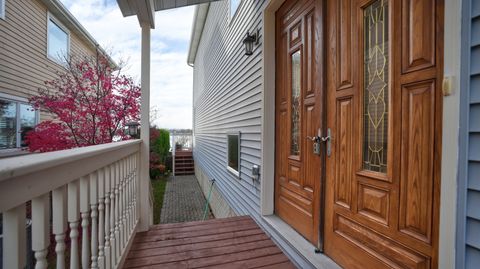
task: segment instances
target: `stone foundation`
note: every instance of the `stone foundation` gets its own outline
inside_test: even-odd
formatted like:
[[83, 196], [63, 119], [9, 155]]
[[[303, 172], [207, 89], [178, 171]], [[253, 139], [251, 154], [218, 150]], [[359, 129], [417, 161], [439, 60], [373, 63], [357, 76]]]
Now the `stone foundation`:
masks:
[[[216, 218], [224, 218], [236, 216], [235, 212], [231, 208], [228, 203], [223, 197], [216, 187], [214, 183], [209, 203], [213, 214]], [[208, 199], [208, 195], [210, 190], [211, 183], [211, 179], [207, 176], [199, 165], [195, 161], [195, 175], [204, 194], [206, 199]]]

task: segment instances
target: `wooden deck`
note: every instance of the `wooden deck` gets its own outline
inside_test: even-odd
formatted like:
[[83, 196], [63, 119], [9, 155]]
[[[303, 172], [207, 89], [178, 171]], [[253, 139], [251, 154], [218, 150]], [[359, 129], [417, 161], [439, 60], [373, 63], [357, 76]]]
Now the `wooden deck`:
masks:
[[135, 238], [123, 268], [243, 268], [296, 268], [283, 253], [249, 216], [216, 219], [204, 221], [170, 224], [154, 225], [148, 232], [138, 233]]

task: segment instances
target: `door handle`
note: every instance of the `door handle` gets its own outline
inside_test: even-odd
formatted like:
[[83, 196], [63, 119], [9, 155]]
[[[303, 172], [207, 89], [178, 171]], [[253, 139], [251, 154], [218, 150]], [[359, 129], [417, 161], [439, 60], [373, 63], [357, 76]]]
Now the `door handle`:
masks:
[[326, 142], [327, 154], [327, 156], [331, 156], [331, 143], [332, 139], [331, 134], [331, 130], [329, 127], [327, 130], [327, 136], [325, 137], [321, 137], [322, 142]]

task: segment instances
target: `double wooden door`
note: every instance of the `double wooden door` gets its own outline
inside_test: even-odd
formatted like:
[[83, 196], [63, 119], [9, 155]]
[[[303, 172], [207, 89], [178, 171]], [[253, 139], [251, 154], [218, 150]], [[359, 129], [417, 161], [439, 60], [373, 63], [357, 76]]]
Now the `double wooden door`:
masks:
[[[436, 268], [438, 264], [439, 203], [440, 186], [443, 56], [443, 0], [355, 0], [287, 1], [277, 13], [276, 165], [276, 213], [315, 245], [319, 242], [320, 220], [324, 219], [323, 240], [325, 253], [345, 268]], [[320, 134], [325, 137], [329, 129], [331, 137], [321, 144], [320, 156], [313, 153], [311, 140], [305, 137]], [[323, 186], [325, 195], [320, 195]]]

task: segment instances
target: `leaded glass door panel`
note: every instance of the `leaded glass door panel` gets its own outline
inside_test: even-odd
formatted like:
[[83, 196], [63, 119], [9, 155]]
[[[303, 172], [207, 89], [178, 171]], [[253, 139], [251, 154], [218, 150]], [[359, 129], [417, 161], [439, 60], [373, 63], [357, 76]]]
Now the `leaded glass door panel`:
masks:
[[275, 213], [313, 244], [318, 246], [320, 230], [320, 197], [323, 155], [315, 154], [313, 147], [315, 142], [306, 137], [316, 137], [321, 126], [323, 114], [321, 72], [322, 74], [321, 43], [322, 25], [321, 20], [321, 1], [311, 0], [287, 0], [277, 12], [276, 16], [277, 46], [276, 117], [275, 192]]
[[327, 43], [326, 66], [327, 126], [331, 128], [332, 142], [332, 154], [326, 158], [325, 211], [325, 252], [344, 268], [436, 268], [438, 257], [438, 238], [442, 105], [442, 94], [440, 89], [443, 73], [443, 0], [328, 0], [326, 9], [327, 19]]

